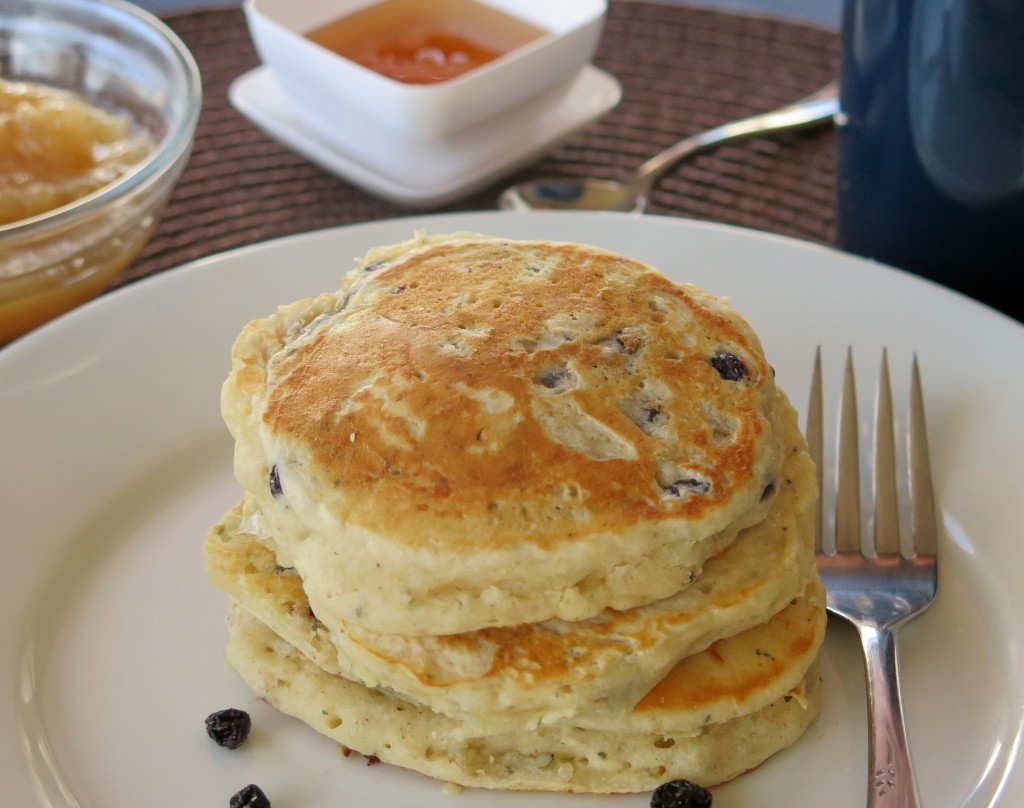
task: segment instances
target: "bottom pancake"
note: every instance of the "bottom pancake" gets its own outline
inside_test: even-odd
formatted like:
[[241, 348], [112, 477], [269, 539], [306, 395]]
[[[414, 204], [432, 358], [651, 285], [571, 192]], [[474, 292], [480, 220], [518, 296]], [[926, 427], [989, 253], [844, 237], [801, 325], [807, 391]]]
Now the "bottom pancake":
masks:
[[[820, 702], [820, 681], [814, 663], [800, 682], [782, 696], [757, 711], [693, 731], [671, 734], [666, 720], [665, 733], [633, 732], [615, 728], [587, 729], [563, 723], [532, 730], [458, 740], [458, 721], [322, 670], [239, 605], [231, 603], [229, 622], [231, 634], [226, 658], [252, 689], [276, 708], [309, 724], [313, 729], [358, 752], [461, 786], [497, 789], [605, 793], [648, 791], [671, 779], [685, 778], [706, 786], [723, 783], [751, 769], [797, 740], [818, 713]], [[622, 726], [631, 724], [627, 714]]]

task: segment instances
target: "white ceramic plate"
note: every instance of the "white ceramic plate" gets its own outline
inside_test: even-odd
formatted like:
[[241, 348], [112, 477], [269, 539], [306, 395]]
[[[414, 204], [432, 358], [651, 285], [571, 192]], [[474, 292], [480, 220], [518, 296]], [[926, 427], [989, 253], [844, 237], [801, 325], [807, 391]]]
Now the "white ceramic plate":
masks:
[[300, 116], [267, 67], [258, 67], [239, 77], [229, 86], [229, 99], [235, 108], [274, 138], [322, 168], [378, 196], [415, 207], [432, 207], [469, 195], [551, 151], [570, 136], [614, 107], [622, 97], [621, 85], [611, 74], [589, 65], [574, 78], [486, 122], [438, 140], [411, 140], [355, 119], [351, 127], [318, 133]]
[[[642, 808], [650, 796], [594, 797], [466, 791], [454, 798], [420, 775], [337, 755], [336, 746], [254, 698], [222, 661], [224, 597], [205, 580], [200, 550], [205, 531], [240, 494], [231, 474], [231, 442], [219, 418], [218, 397], [233, 339], [246, 320], [269, 313], [277, 304], [328, 289], [368, 246], [405, 239], [416, 225], [437, 232], [468, 228], [510, 237], [582, 240], [649, 260], [670, 275], [731, 297], [759, 331], [782, 384], [802, 406], [815, 345], [823, 345], [829, 395], [834, 395], [848, 344], [859, 360], [864, 414], [881, 348], [887, 346], [900, 410], [912, 352], [918, 351], [924, 376], [936, 479], [945, 520], [940, 600], [903, 632], [903, 663], [909, 728], [926, 806], [1024, 806], [1024, 778], [1017, 763], [1024, 703], [1021, 669], [1024, 552], [1021, 484], [1024, 328], [1007, 318], [916, 278], [814, 246], [740, 230], [673, 219], [610, 214], [492, 213], [386, 221], [288, 239], [208, 259], [103, 297], [0, 351], [0, 439], [4, 614], [0, 626], [0, 805], [115, 808], [226, 805], [231, 794], [250, 781], [262, 785], [276, 808], [415, 805], [419, 808]], [[860, 661], [852, 631], [833, 624], [824, 651], [825, 705], [821, 717], [795, 746], [715, 794], [715, 808], [779, 805], [838, 808], [863, 806], [866, 786], [865, 713]], [[255, 727], [247, 745], [233, 752], [218, 748], [204, 735], [204, 716], [228, 705], [252, 710]]]

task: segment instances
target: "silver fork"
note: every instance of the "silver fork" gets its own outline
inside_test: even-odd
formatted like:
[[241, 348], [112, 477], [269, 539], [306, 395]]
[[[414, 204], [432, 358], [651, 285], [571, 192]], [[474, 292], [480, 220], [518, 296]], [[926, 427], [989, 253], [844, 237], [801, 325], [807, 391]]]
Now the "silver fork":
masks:
[[[861, 537], [858, 423], [852, 351], [847, 356], [840, 412], [835, 501], [835, 552], [823, 549], [821, 504], [817, 516], [816, 556], [818, 568], [827, 589], [828, 610], [855, 625], [864, 654], [868, 693], [869, 757], [868, 808], [916, 808], [920, 802], [911, 764], [902, 709], [898, 671], [897, 628], [929, 607], [937, 592], [937, 515], [931, 479], [920, 374], [916, 354], [913, 361], [907, 431], [907, 457], [909, 521], [913, 540], [901, 552], [892, 400], [887, 355], [883, 352], [876, 404], [873, 487], [874, 501], [873, 536]], [[823, 481], [823, 440], [821, 352], [819, 347], [815, 360], [807, 424], [808, 445], [818, 468], [819, 490]]]

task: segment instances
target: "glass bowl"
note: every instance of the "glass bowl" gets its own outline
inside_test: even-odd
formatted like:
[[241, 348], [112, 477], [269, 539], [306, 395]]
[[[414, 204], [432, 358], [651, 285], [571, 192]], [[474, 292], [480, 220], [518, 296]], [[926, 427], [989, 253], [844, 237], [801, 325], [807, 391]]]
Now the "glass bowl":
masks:
[[0, 8], [0, 75], [6, 80], [31, 82], [75, 91], [93, 104], [129, 115], [134, 125], [151, 136], [154, 146], [148, 156], [112, 183], [63, 206], [0, 227], [0, 346], [91, 298], [112, 284], [148, 241], [170, 192], [189, 158], [202, 100], [200, 77], [194, 59], [177, 36], [153, 15], [118, 0], [5, 0]]

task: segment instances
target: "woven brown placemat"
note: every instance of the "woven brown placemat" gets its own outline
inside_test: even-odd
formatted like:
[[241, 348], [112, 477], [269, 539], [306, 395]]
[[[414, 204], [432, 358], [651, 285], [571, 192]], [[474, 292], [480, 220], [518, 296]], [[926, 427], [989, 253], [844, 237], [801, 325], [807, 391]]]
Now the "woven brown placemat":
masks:
[[[811, 92], [838, 74], [839, 42], [834, 32], [787, 20], [630, 0], [611, 0], [606, 28], [594, 63], [616, 76], [623, 84], [623, 99], [615, 109], [536, 164], [482, 192], [437, 210], [494, 210], [499, 191], [514, 181], [547, 175], [624, 176], [651, 155], [687, 135], [739, 117], [779, 106]], [[337, 225], [401, 216], [415, 210], [378, 198], [322, 170], [276, 143], [233, 109], [227, 99], [229, 82], [259, 63], [240, 9], [236, 7], [175, 14], [165, 19], [191, 49], [202, 72], [205, 97], [192, 156], [151, 242], [122, 278], [120, 285], [210, 254], [280, 236]], [[833, 240], [834, 134], [819, 129], [724, 146], [668, 173], [653, 194], [648, 211], [735, 224], [829, 244]]]

